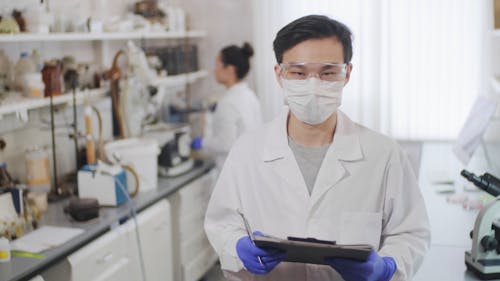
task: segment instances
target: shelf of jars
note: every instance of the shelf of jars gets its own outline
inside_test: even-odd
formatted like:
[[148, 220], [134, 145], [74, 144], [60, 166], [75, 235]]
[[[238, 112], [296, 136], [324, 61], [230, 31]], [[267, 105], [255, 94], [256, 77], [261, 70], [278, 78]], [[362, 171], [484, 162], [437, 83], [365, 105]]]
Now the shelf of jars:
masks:
[[[26, 116], [28, 111], [50, 106], [50, 98], [47, 97], [43, 98], [30, 98], [24, 97], [20, 92], [11, 92], [4, 94], [4, 98], [0, 102], [0, 119], [4, 116], [10, 114], [16, 114], [19, 116]], [[76, 100], [79, 105], [86, 99], [93, 101], [97, 100], [106, 96], [107, 89], [101, 88], [93, 89], [76, 92]], [[73, 101], [73, 95], [69, 93], [53, 97], [53, 105], [60, 105], [74, 102]]]
[[[16, 114], [19, 116], [26, 116], [28, 111], [50, 106], [50, 98], [27, 98], [16, 92], [11, 92], [4, 95], [4, 98], [0, 102], [0, 119], [4, 116], [10, 114]], [[208, 71], [204, 70], [199, 70], [199, 71], [182, 74], [163, 77], [159, 78], [154, 84], [155, 86], [162, 87], [173, 87], [186, 85], [208, 76]], [[76, 100], [77, 104], [82, 104], [85, 99], [92, 101], [98, 100], [106, 97], [109, 88], [97, 88], [99, 89], [94, 89], [76, 92]], [[73, 95], [69, 93], [53, 97], [53, 105], [71, 104], [73, 101]]]
[[11, 42], [48, 42], [53, 41], [53, 42], [76, 41], [98, 41], [121, 40], [150, 39], [173, 39], [196, 38], [202, 38], [206, 36], [206, 31], [194, 30], [192, 31], [170, 31], [172, 32], [165, 31], [143, 32], [139, 31], [131, 32], [120, 32], [78, 33], [48, 33], [44, 34], [32, 33], [4, 34], [0, 34], [0, 42], [4, 43]]

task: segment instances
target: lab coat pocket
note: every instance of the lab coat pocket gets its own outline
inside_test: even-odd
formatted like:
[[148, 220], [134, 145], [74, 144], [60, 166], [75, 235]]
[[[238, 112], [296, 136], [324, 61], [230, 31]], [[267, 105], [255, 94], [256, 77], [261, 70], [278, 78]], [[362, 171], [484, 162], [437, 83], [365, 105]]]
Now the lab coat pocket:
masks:
[[371, 244], [375, 250], [379, 248], [381, 234], [382, 220], [382, 213], [366, 212], [342, 212], [340, 220], [340, 235], [337, 242], [340, 244]]

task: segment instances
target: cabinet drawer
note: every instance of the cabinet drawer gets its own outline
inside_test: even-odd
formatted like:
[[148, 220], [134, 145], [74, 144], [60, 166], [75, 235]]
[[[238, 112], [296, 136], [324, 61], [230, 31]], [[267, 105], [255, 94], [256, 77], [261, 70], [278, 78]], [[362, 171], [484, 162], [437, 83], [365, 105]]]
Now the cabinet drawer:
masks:
[[173, 281], [172, 239], [172, 233], [170, 215], [170, 206], [166, 200], [162, 200], [139, 214], [140, 236], [142, 248], [142, 252], [146, 273], [146, 277], [148, 281]]
[[211, 183], [209, 176], [203, 176], [203, 177], [191, 183], [179, 190], [180, 202], [180, 216], [186, 215], [196, 210], [201, 210], [203, 213], [208, 203], [210, 197]]
[[67, 260], [69, 262], [70, 266], [72, 281], [85, 281], [98, 279], [100, 277], [108, 275], [116, 270], [117, 267], [121, 268], [129, 262], [125, 252], [123, 238], [120, 232], [116, 231], [110, 231], [68, 257]]
[[192, 216], [186, 217], [181, 218], [180, 223], [180, 236], [182, 241], [188, 240], [192, 238], [192, 236], [196, 234], [201, 231], [204, 231], [204, 214], [193, 214]]
[[214, 265], [218, 258], [216, 254], [212, 248], [207, 248], [195, 259], [188, 264], [183, 266], [183, 281], [196, 281], [203, 277], [210, 268]]
[[192, 238], [188, 240], [184, 240], [181, 245], [181, 260], [182, 264], [187, 264], [194, 260], [196, 257], [206, 249], [211, 247], [211, 246], [204, 232], [197, 232]]

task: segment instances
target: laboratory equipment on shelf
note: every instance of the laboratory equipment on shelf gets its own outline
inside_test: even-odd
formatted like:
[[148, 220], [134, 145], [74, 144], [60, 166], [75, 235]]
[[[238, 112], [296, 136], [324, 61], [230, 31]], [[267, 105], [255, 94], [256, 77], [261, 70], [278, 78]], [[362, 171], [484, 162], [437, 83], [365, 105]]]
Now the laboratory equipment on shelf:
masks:
[[[139, 180], [139, 192], [144, 192], [156, 189], [158, 186], [158, 169], [157, 158], [160, 152], [160, 151], [157, 141], [153, 139], [143, 138], [129, 138], [110, 142], [106, 144], [104, 149], [107, 160], [114, 164], [119, 165], [125, 168], [129, 167], [137, 173]], [[135, 177], [133, 173], [127, 173], [127, 182], [131, 183], [135, 182]], [[133, 191], [136, 188], [130, 185], [130, 187]]]
[[191, 139], [190, 134], [191, 130], [189, 126], [185, 124], [163, 123], [160, 123], [144, 127], [144, 136], [153, 138], [157, 140], [160, 146], [160, 153], [158, 156], [158, 171], [160, 176], [169, 177], [177, 176], [185, 173], [191, 170], [194, 166], [194, 161], [191, 155], [191, 147], [190, 149]]
[[[498, 215], [500, 211], [500, 197], [498, 197], [482, 209], [479, 213], [476, 219], [473, 231], [471, 232], [472, 244], [472, 250], [465, 252], [465, 262], [468, 270], [472, 271], [480, 278], [484, 280], [488, 280], [500, 278], [500, 219]], [[494, 196], [500, 195], [500, 180], [492, 175], [488, 173], [478, 176], [463, 169], [461, 175], [478, 187], [483, 190]]]
[[96, 198], [100, 206], [110, 206], [115, 207], [125, 203], [128, 198], [136, 195], [139, 189], [139, 179], [135, 170], [129, 168], [128, 171], [131, 172], [135, 179], [135, 183], [130, 183], [135, 185], [129, 195], [126, 194], [128, 187], [126, 172], [127, 169], [117, 165], [108, 165], [100, 161], [97, 165], [85, 165], [79, 170], [77, 175], [78, 181], [79, 198]]

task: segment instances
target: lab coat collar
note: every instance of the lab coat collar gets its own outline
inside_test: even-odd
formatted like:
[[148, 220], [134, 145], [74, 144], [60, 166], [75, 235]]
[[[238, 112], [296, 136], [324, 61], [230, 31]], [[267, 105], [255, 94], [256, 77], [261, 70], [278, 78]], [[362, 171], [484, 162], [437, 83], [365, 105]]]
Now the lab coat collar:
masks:
[[248, 88], [248, 84], [246, 82], [242, 81], [240, 81], [229, 88], [226, 90], [227, 94], [236, 93], [241, 91], [241, 89], [243, 89]]
[[354, 161], [361, 160], [363, 156], [355, 123], [341, 112], [337, 112], [337, 124], [333, 142], [327, 151], [324, 159], [317, 176], [312, 193], [313, 194], [309, 195], [304, 179], [293, 154], [288, 144], [287, 125], [287, 121], [289, 110], [287, 109], [276, 119], [269, 125], [263, 150], [262, 160], [270, 165], [269, 167], [275, 171], [283, 178], [301, 199], [302, 197], [307, 204], [309, 215], [320, 200], [324, 194], [349, 174], [342, 161]]
[[[332, 150], [338, 160], [351, 161], [356, 161], [362, 159], [363, 155], [356, 126], [357, 125], [342, 112], [338, 110], [337, 115], [337, 123], [333, 141], [327, 153], [328, 155]], [[262, 157], [263, 161], [268, 162], [283, 158], [287, 155], [290, 150], [288, 145], [287, 122], [289, 111], [286, 106], [280, 116], [271, 122], [264, 146]]]

